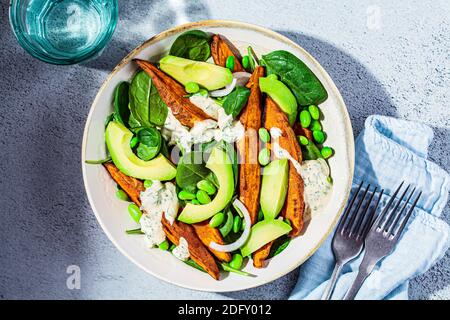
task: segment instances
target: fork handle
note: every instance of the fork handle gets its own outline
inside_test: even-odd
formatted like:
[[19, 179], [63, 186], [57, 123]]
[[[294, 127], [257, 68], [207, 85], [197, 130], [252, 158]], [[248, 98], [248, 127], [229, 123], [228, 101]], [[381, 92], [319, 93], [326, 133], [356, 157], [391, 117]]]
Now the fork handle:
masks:
[[354, 300], [355, 297], [359, 291], [365, 280], [368, 276], [372, 272], [376, 262], [370, 261], [366, 259], [366, 255], [363, 259], [359, 268], [357, 276], [352, 284], [352, 285], [345, 295], [343, 299], [344, 300]]
[[321, 299], [324, 300], [330, 300], [332, 294], [337, 281], [340, 274], [341, 274], [342, 268], [344, 264], [340, 263], [336, 263], [330, 280], [329, 281], [323, 294]]

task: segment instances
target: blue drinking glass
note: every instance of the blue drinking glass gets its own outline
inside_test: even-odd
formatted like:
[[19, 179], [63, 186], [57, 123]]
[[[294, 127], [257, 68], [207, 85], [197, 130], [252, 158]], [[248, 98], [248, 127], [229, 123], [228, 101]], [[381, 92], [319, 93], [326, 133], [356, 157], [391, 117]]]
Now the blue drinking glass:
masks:
[[114, 33], [118, 18], [118, 0], [11, 0], [9, 13], [11, 26], [20, 45], [34, 57], [49, 63], [63, 65], [74, 64], [91, 59], [99, 55]]

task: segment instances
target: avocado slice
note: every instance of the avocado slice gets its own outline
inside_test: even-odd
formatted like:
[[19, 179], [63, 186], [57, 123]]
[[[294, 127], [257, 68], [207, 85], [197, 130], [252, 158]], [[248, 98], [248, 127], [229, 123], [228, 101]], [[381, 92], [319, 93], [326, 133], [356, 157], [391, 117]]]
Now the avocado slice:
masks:
[[229, 69], [210, 63], [191, 60], [169, 55], [160, 60], [160, 69], [184, 85], [190, 82], [194, 82], [197, 83], [210, 91], [224, 87], [232, 82], [233, 78], [231, 71]]
[[259, 77], [259, 83], [261, 92], [268, 94], [287, 115], [291, 126], [294, 123], [297, 115], [297, 102], [295, 97], [288, 87], [282, 82], [276, 79], [274, 76], [271, 75], [267, 77]]
[[283, 207], [285, 201], [288, 188], [288, 159], [280, 159], [278, 160], [274, 160], [265, 167], [263, 172], [260, 199], [261, 210], [263, 211], [264, 217], [267, 220], [275, 219]]
[[241, 253], [244, 257], [249, 255], [254, 252], [260, 248], [264, 245], [280, 237], [281, 236], [290, 232], [292, 228], [286, 223], [278, 219], [273, 220], [264, 220], [259, 222], [252, 226], [249, 239], [247, 241], [241, 249]]
[[105, 137], [106, 143], [113, 162], [117, 166], [120, 171], [129, 176], [140, 179], [157, 180], [170, 180], [174, 178], [176, 174], [176, 169], [170, 161], [161, 154], [150, 161], [145, 161], [140, 159], [135, 155], [130, 147], [130, 141], [133, 136], [132, 132], [126, 128], [123, 124], [115, 121], [111, 121], [106, 128]]
[[217, 178], [219, 186], [217, 193], [213, 200], [210, 203], [202, 205], [195, 205], [188, 203], [177, 219], [185, 223], [191, 224], [203, 221], [211, 217], [225, 208], [226, 205], [231, 201], [234, 191], [234, 182], [232, 164], [226, 152], [219, 147], [215, 147], [212, 151], [210, 156], [207, 162], [206, 167], [214, 173]]

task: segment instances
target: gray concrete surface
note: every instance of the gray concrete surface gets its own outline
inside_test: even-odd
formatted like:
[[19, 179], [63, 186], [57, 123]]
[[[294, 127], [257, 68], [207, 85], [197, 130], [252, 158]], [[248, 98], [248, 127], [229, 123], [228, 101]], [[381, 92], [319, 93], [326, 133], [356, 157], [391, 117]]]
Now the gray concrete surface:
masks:
[[[372, 0], [356, 1], [192, 1], [144, 1], [120, 1], [120, 20], [115, 35], [101, 57], [84, 65], [61, 67], [45, 64], [30, 57], [17, 44], [8, 25], [7, 2], [2, 0], [0, 34], [0, 147], [0, 298], [57, 298], [122, 298], [135, 299], [200, 298], [285, 299], [296, 280], [296, 271], [266, 286], [251, 290], [221, 295], [187, 290], [163, 282], [146, 274], [120, 254], [104, 234], [96, 221], [85, 196], [80, 167], [80, 149], [84, 124], [93, 98], [109, 72], [128, 52], [147, 38], [179, 23], [204, 19], [232, 19], [258, 24], [278, 31], [302, 45], [318, 59], [332, 76], [347, 103], [356, 135], [360, 130], [367, 115], [376, 113], [425, 122], [434, 128], [436, 135], [429, 156], [445, 169], [450, 170], [450, 99], [447, 91], [450, 86], [450, 37], [449, 22], [450, 3], [446, 0], [397, 2]], [[450, 299], [450, 253], [437, 265], [411, 282], [410, 297], [416, 299]], [[81, 290], [68, 290], [66, 269], [70, 264], [81, 267]], [[443, 217], [450, 222], [450, 212], [448, 204]]]

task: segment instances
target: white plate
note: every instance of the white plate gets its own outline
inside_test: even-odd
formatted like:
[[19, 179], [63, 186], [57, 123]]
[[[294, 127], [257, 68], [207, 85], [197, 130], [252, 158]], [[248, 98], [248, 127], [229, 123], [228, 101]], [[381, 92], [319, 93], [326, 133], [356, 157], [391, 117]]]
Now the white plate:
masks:
[[[261, 27], [239, 22], [214, 20], [186, 24], [166, 31], [150, 39], [134, 50], [115, 67], [99, 91], [92, 105], [85, 127], [82, 150], [82, 166], [84, 182], [89, 201], [100, 224], [109, 238], [125, 256], [149, 273], [168, 282], [191, 289], [217, 292], [235, 291], [263, 285], [284, 275], [296, 268], [312, 255], [331, 232], [344, 207], [351, 187], [354, 165], [354, 143], [351, 125], [345, 104], [332, 79], [314, 58], [298, 45], [280, 34]], [[283, 253], [272, 259], [265, 269], [256, 269], [249, 263], [244, 270], [258, 277], [248, 277], [230, 274], [218, 281], [178, 260], [168, 252], [146, 248], [143, 239], [139, 236], [126, 236], [125, 229], [135, 228], [127, 212], [127, 203], [115, 198], [115, 184], [101, 165], [85, 165], [85, 159], [100, 159], [105, 157], [104, 127], [105, 119], [112, 111], [113, 90], [118, 83], [125, 80], [130, 81], [138, 66], [130, 60], [137, 58], [155, 61], [167, 53], [172, 43], [179, 34], [190, 29], [200, 29], [208, 32], [222, 34], [241, 50], [251, 44], [258, 55], [274, 50], [283, 49], [295, 54], [308, 65], [325, 86], [329, 96], [325, 103], [320, 105], [324, 115], [323, 125], [328, 137], [326, 144], [334, 148], [335, 154], [329, 161], [334, 183], [332, 196], [328, 206], [309, 223], [304, 234], [294, 239]]]

